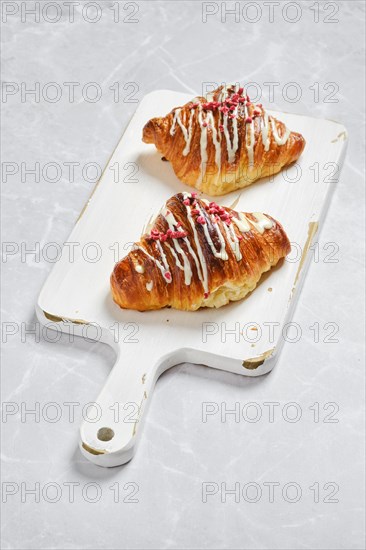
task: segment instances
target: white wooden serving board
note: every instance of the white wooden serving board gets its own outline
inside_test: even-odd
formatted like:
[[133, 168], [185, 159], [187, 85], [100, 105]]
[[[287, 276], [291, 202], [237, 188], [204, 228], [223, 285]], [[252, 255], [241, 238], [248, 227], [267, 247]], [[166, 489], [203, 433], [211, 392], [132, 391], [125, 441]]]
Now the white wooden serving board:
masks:
[[[112, 156], [101, 178], [67, 241], [74, 244], [74, 259], [70, 253], [70, 246], [64, 247], [61, 258], [55, 265], [42, 290], [36, 307], [39, 320], [45, 325], [92, 339], [99, 339], [115, 348], [117, 360], [103, 389], [96, 401], [103, 414], [98, 422], [85, 422], [81, 428], [81, 451], [88, 459], [102, 466], [113, 466], [125, 463], [132, 458], [142, 428], [144, 415], [156, 381], [162, 372], [179, 363], [188, 361], [247, 376], [257, 376], [269, 372], [276, 362], [283, 343], [282, 328], [290, 320], [311, 255], [309, 248], [316, 239], [343, 161], [347, 139], [345, 128], [336, 122], [282, 113], [275, 113], [291, 129], [302, 133], [307, 141], [306, 148], [298, 163], [273, 178], [260, 181], [248, 188], [214, 199], [220, 204], [230, 206], [238, 199], [235, 210], [267, 212], [281, 222], [294, 246], [289, 260], [265, 275], [256, 290], [243, 300], [218, 309], [204, 309], [194, 312], [185, 312], [169, 309], [152, 312], [123, 311], [112, 301], [109, 288], [109, 278], [115, 262], [128, 252], [130, 244], [139, 238], [143, 226], [168, 198], [177, 192], [192, 189], [179, 182], [168, 162], [163, 162], [153, 146], [141, 142], [142, 127], [151, 117], [163, 115], [192, 98], [184, 94], [168, 91], [155, 91], [143, 99]], [[276, 323], [273, 336], [267, 323]], [[98, 249], [101, 257], [92, 262]]]

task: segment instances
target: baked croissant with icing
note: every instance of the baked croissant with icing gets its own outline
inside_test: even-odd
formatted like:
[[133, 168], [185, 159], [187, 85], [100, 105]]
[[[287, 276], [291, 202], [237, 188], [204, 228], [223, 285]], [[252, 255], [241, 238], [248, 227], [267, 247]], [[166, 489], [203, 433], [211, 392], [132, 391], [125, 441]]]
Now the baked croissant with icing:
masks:
[[133, 247], [127, 256], [117, 263], [111, 276], [111, 288], [114, 301], [122, 308], [143, 311], [171, 307], [181, 310], [196, 310], [202, 307], [220, 307], [231, 301], [240, 300], [255, 288], [262, 274], [274, 266], [290, 252], [290, 243], [281, 225], [268, 215], [257, 213], [243, 213], [197, 198], [195, 193], [179, 193], [168, 200], [149, 229]]
[[170, 161], [176, 175], [182, 182], [212, 196], [225, 194], [247, 186], [261, 178], [275, 174], [298, 159], [304, 149], [305, 141], [302, 135], [286, 128], [285, 124], [268, 114], [261, 104], [253, 104], [242, 88], [235, 86], [221, 86], [205, 98], [198, 97], [185, 105], [174, 109], [166, 117], [150, 119], [143, 129], [143, 141], [148, 144], [154, 144], [166, 160]]

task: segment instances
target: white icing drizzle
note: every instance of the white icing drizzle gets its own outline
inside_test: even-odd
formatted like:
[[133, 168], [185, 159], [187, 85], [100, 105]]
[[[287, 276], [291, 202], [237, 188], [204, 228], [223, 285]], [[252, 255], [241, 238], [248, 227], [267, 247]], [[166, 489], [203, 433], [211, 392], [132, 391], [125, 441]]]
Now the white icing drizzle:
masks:
[[164, 275], [166, 279], [166, 273], [170, 273], [169, 265], [167, 261], [167, 259], [160, 242], [157, 239], [156, 243], [160, 253], [166, 272]]
[[[243, 116], [245, 126], [245, 135], [244, 139], [248, 157], [248, 162], [250, 169], [254, 164], [254, 149], [256, 142], [254, 117], [251, 122], [245, 122], [248, 117], [248, 110], [246, 102], [237, 105], [234, 110], [230, 112], [232, 124], [232, 141], [230, 135], [228, 114], [219, 111], [218, 120], [218, 126], [222, 126], [223, 133], [216, 126], [213, 112], [208, 110], [204, 118], [201, 104], [197, 98], [198, 105], [196, 114], [200, 130], [200, 146], [201, 170], [196, 185], [200, 190], [207, 167], [208, 124], [212, 131], [211, 136], [215, 149], [215, 163], [218, 168], [217, 182], [221, 172], [221, 149], [222, 133], [225, 139], [228, 159], [228, 163], [234, 163], [239, 146], [238, 121], [239, 109]], [[277, 145], [283, 146], [287, 141], [291, 132], [287, 127], [282, 137], [279, 136], [274, 119], [261, 108], [260, 124], [262, 141], [265, 151], [269, 151], [271, 140], [269, 134], [269, 126], [271, 125], [273, 138]], [[192, 135], [193, 119], [195, 115], [195, 109], [191, 108], [187, 129], [180, 118], [181, 108], [177, 108], [174, 112], [170, 133], [173, 137], [177, 123], [181, 128], [185, 141], [185, 145], [182, 155], [187, 156], [190, 150]], [[233, 93], [238, 93], [239, 84], [235, 84], [235, 88], [230, 85], [222, 87], [217, 100], [222, 103]], [[214, 91], [207, 94], [206, 101], [214, 101], [216, 92]], [[254, 105], [255, 109], [259, 107]]]
[[184, 269], [183, 265], [181, 263], [177, 254], [175, 250], [169, 243], [165, 243], [165, 246], [169, 249], [175, 260], [176, 264], [177, 267], [183, 271]]
[[[228, 115], [224, 113], [223, 122], [224, 134], [226, 141], [227, 148], [228, 158], [229, 163], [234, 163], [235, 159], [236, 152], [238, 148], [238, 136], [237, 119], [236, 115], [234, 119], [230, 119], [234, 122], [232, 123], [233, 127], [233, 141], [231, 144], [230, 134], [228, 128]], [[237, 113], [237, 106], [233, 112], [235, 116]]]
[[173, 122], [170, 131], [170, 135], [174, 136], [176, 124], [177, 122], [182, 131], [185, 141], [185, 147], [182, 152], [183, 156], [187, 156], [190, 151], [190, 147], [192, 136], [192, 127], [193, 123], [194, 109], [190, 109], [190, 115], [188, 125], [188, 130], [184, 125], [180, 117], [181, 108], [177, 108], [174, 112]]
[[283, 136], [281, 137], [279, 136], [276, 125], [275, 121], [273, 117], [269, 117], [270, 119], [272, 130], [272, 134], [277, 144], [281, 146], [285, 144], [287, 141], [290, 134], [290, 131], [287, 127]]
[[[178, 239], [172, 238], [174, 249], [167, 243], [176, 261], [176, 264], [179, 268], [184, 270], [185, 283], [187, 286], [190, 285], [192, 277], [192, 271], [191, 267], [190, 262], [185, 252], [181, 247]], [[177, 226], [177, 222], [174, 217], [172, 213], [170, 212], [165, 212], [164, 216], [168, 224], [169, 228], [173, 231], [175, 231]], [[183, 267], [182, 265], [177, 254], [180, 254], [183, 260]], [[186, 242], [187, 238], [184, 239]]]
[[226, 223], [223, 223], [226, 232], [227, 238], [232, 249], [235, 255], [237, 261], [239, 261], [242, 259], [242, 255], [240, 249], [239, 241], [231, 224], [228, 227]]
[[216, 90], [214, 90], [212, 91], [207, 93], [206, 96], [206, 100], [209, 101], [213, 101], [215, 96]]
[[199, 107], [198, 120], [201, 132], [200, 139], [200, 154], [201, 158], [200, 173], [198, 179], [196, 183], [197, 188], [200, 189], [203, 180], [203, 176], [206, 171], [207, 163], [207, 121], [204, 121], [202, 115], [202, 106], [200, 105]]
[[226, 245], [225, 240], [220, 230], [217, 220], [213, 220], [213, 224], [215, 228], [220, 241], [221, 247], [220, 253], [219, 257], [224, 260], [228, 260], [228, 256], [226, 250]]
[[268, 114], [264, 111], [264, 115], [262, 119], [261, 118], [262, 124], [261, 129], [262, 141], [264, 148], [265, 151], [268, 151], [270, 146], [270, 140], [268, 136], [269, 126], [269, 118]]
[[181, 108], [177, 108], [176, 110], [175, 108], [173, 120], [170, 130], [170, 134], [172, 137], [175, 133], [175, 128], [177, 120], [179, 116], [179, 114], [181, 110]]
[[223, 86], [221, 91], [220, 94], [220, 100], [218, 101], [222, 102], [225, 101], [228, 95], [228, 91], [230, 87], [230, 85], [226, 85], [228, 86]]
[[249, 144], [248, 141], [248, 133], [246, 129], [246, 147], [248, 155], [249, 164], [249, 168], [254, 166], [254, 154], [255, 136], [254, 125], [254, 121], [250, 122], [252, 123], [245, 124], [247, 129], [249, 125]]
[[[219, 238], [220, 242], [220, 251], [217, 251], [212, 240], [208, 230], [207, 224], [202, 225], [206, 239], [209, 245], [214, 256], [223, 260], [228, 260], [228, 255], [226, 249], [225, 240], [220, 230], [218, 223], [214, 223], [214, 220], [212, 220], [217, 234]], [[197, 203], [196, 208], [200, 211], [200, 216], [204, 217], [201, 209]]]
[[[175, 260], [176, 265], [184, 274], [185, 284], [190, 286], [193, 275], [190, 260], [192, 256], [197, 269], [197, 273], [205, 294], [209, 295], [208, 284], [208, 273], [206, 261], [197, 231], [197, 222], [191, 214], [192, 207], [199, 212], [197, 217], [211, 220], [212, 226], [216, 232], [220, 243], [220, 251], [217, 250], [211, 237], [207, 223], [201, 223], [205, 238], [210, 247], [213, 256], [227, 262], [229, 258], [226, 248], [226, 240], [234, 254], [237, 261], [243, 260], [240, 248], [240, 239], [235, 232], [234, 223], [242, 234], [251, 231], [251, 224], [259, 233], [263, 234], [265, 230], [273, 227], [274, 223], [262, 213], [256, 212], [252, 214], [256, 221], [247, 218], [244, 213], [239, 212], [231, 217], [231, 223], [222, 223], [226, 237], [225, 241], [215, 214], [204, 213], [198, 200], [193, 204], [185, 204], [188, 220], [191, 226], [197, 255], [188, 237], [171, 238], [171, 243], [163, 242]], [[167, 283], [173, 282], [168, 261], [161, 242], [157, 239], [156, 244], [161, 261], [152, 256], [140, 245], [135, 245], [135, 249], [139, 249], [157, 265]], [[180, 226], [171, 211], [165, 206], [161, 213], [168, 225], [170, 230], [174, 232], [180, 230]], [[145, 268], [138, 263], [135, 268], [138, 273], [145, 273]], [[148, 281], [146, 285], [146, 290], [151, 291], [153, 287], [153, 281]], [[181, 238], [185, 242], [188, 252], [182, 249], [179, 240]], [[183, 193], [183, 199], [192, 198], [192, 193]], [[202, 199], [207, 207], [210, 203], [206, 200]]]
[[[234, 118], [232, 118], [233, 140], [231, 144], [230, 134], [228, 128], [228, 114], [224, 113], [223, 118], [223, 122], [224, 134], [226, 141], [228, 157], [229, 164], [235, 162], [235, 157], [238, 147], [238, 128], [237, 124], [238, 106], [236, 106], [233, 112]], [[231, 86], [224, 86], [221, 93], [220, 97], [220, 101], [225, 101], [228, 96], [228, 91]], [[234, 93], [237, 93], [239, 87], [237, 83], [234, 89]]]
[[262, 213], [258, 212], [256, 212], [252, 214], [255, 218], [257, 222], [250, 220], [250, 223], [256, 228], [259, 233], [263, 234], [265, 229], [270, 229], [274, 226], [273, 222]]
[[192, 247], [190, 242], [188, 238], [184, 238], [185, 243], [186, 242], [189, 252], [192, 256], [195, 262], [195, 263], [197, 270], [198, 275], [201, 282], [203, 281], [203, 277], [202, 273], [201, 266], [200, 262], [195, 252]]
[[210, 110], [207, 114], [207, 122], [208, 120], [212, 129], [212, 137], [215, 148], [215, 163], [218, 168], [220, 174], [221, 168], [221, 142], [218, 138], [219, 133], [216, 128], [214, 119], [213, 114]]
[[[203, 286], [204, 292], [208, 294], [208, 274], [206, 261], [200, 244], [195, 224], [191, 214], [190, 207], [185, 204], [187, 213], [188, 219], [192, 228], [195, 242], [200, 264], [201, 269], [200, 269], [198, 274]], [[185, 198], [189, 196], [191, 197], [191, 194], [183, 193]]]
[[[200, 131], [200, 144], [201, 166], [200, 174], [196, 183], [196, 188], [201, 189], [203, 180], [207, 167], [208, 125], [212, 130], [211, 136], [215, 149], [215, 163], [218, 168], [217, 181], [220, 175], [222, 162], [221, 153], [222, 133], [225, 139], [228, 160], [230, 164], [234, 163], [239, 146], [238, 121], [240, 107], [244, 120], [248, 118], [248, 109], [246, 103], [237, 105], [234, 110], [230, 112], [232, 124], [232, 141], [230, 136], [229, 123], [229, 115], [220, 111], [218, 117], [218, 126], [222, 126], [222, 132], [216, 126], [213, 111], [207, 111], [204, 118], [202, 106], [198, 99], [197, 116]], [[269, 135], [269, 126], [271, 125], [273, 138], [278, 145], [285, 145], [291, 132], [287, 127], [285, 133], [280, 138], [274, 119], [261, 108], [262, 113], [260, 117], [262, 142], [265, 152], [269, 150], [271, 142]], [[195, 109], [191, 108], [187, 129], [180, 118], [181, 108], [177, 108], [174, 112], [173, 120], [170, 130], [170, 135], [174, 136], [177, 123], [182, 131], [186, 145], [183, 150], [183, 156], [187, 156], [190, 152], [192, 136], [193, 118], [195, 114]], [[254, 119], [250, 122], [245, 123], [245, 145], [248, 156], [248, 163], [250, 168], [254, 166], [254, 148], [256, 143]], [[238, 93], [239, 83], [234, 86], [222, 86], [217, 100], [222, 103], [233, 93]], [[206, 101], [214, 101], [216, 92], [214, 91], [207, 94]]]
[[232, 220], [237, 226], [240, 232], [244, 233], [250, 231], [250, 226], [248, 220], [242, 212], [238, 212], [238, 214], [239, 218], [233, 217]]
[[[185, 135], [186, 142], [186, 146], [184, 150], [183, 151], [183, 156], [187, 156], [189, 154], [190, 150], [190, 146], [192, 137], [192, 133], [193, 117], [195, 112], [194, 109], [191, 109], [190, 114], [188, 129], [188, 133], [187, 138]], [[184, 125], [180, 123], [183, 132]]]
[[165, 270], [164, 265], [159, 262], [159, 260], [158, 260], [147, 252], [144, 248], [139, 245], [135, 245], [134, 249], [136, 250], [137, 249], [141, 250], [143, 253], [153, 261], [154, 261], [157, 266], [160, 270], [165, 280], [166, 280], [165, 274], [166, 272], [166, 268]]

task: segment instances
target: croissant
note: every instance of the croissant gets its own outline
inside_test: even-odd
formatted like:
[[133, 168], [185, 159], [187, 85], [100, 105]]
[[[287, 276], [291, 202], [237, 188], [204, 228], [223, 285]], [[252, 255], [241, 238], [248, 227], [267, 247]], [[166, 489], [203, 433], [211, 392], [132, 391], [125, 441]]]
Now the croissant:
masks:
[[114, 301], [122, 308], [144, 311], [170, 307], [181, 310], [196, 310], [202, 307], [220, 307], [231, 301], [240, 300], [255, 288], [262, 274], [267, 271], [290, 252], [290, 243], [281, 225], [270, 216], [259, 213], [242, 213], [196, 197], [196, 193], [178, 193], [168, 200], [149, 229], [133, 247], [129, 254], [115, 265], [111, 278], [111, 290]]
[[251, 184], [261, 178], [273, 175], [299, 158], [305, 146], [305, 141], [301, 134], [292, 132], [281, 122], [266, 112], [262, 105], [252, 103], [242, 87], [234, 86], [221, 86], [205, 98], [199, 97], [181, 107], [176, 108], [163, 118], [154, 118], [147, 122], [143, 130], [143, 141], [148, 144], [154, 144], [166, 160], [170, 161], [176, 175], [182, 182], [212, 196], [225, 194]]

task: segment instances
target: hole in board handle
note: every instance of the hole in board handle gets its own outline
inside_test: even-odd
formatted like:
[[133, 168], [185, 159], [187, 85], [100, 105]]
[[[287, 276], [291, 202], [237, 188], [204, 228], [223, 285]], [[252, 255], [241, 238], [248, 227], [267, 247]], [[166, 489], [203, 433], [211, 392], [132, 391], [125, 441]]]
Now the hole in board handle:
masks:
[[104, 428], [100, 428], [97, 433], [97, 438], [101, 441], [110, 441], [114, 436], [115, 435], [113, 430], [112, 429], [107, 427], [102, 427]]

